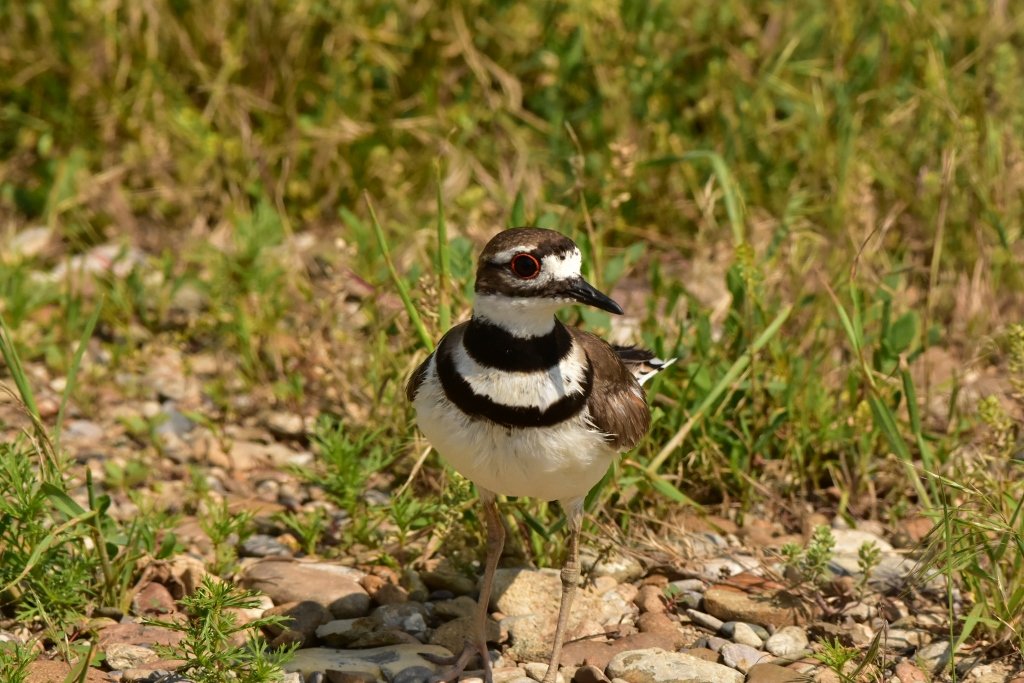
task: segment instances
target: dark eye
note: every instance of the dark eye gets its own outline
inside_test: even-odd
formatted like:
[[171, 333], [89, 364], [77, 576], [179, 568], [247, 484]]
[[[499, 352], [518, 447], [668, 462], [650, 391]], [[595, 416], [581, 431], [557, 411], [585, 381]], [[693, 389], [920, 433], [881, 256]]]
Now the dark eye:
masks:
[[517, 276], [524, 279], [529, 279], [535, 277], [540, 271], [541, 265], [538, 259], [533, 255], [526, 253], [521, 253], [516, 255], [512, 258], [510, 266], [513, 273]]

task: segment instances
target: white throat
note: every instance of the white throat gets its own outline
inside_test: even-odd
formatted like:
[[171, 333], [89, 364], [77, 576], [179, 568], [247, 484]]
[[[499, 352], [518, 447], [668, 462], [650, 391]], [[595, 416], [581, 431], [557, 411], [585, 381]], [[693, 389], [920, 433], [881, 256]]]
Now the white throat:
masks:
[[555, 312], [568, 303], [555, 299], [535, 297], [511, 297], [500, 294], [477, 294], [474, 303], [473, 316], [499, 326], [514, 336], [522, 338], [526, 338], [546, 335], [553, 330], [555, 323]]

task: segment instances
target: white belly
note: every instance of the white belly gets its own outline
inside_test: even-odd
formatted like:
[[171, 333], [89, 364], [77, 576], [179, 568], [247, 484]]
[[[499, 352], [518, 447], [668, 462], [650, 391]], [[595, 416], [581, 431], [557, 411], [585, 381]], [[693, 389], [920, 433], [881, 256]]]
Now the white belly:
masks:
[[414, 401], [418, 425], [433, 446], [452, 467], [479, 487], [501, 495], [534, 497], [543, 500], [568, 500], [584, 497], [606, 472], [616, 454], [601, 434], [588, 423], [586, 409], [572, 419], [552, 427], [506, 428], [485, 420], [469, 418], [446, 398], [432, 363]]

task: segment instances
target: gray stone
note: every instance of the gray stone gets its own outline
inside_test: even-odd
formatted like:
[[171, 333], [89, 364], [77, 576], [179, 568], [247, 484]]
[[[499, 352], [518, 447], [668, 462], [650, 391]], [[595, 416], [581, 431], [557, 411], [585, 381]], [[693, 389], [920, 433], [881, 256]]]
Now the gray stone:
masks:
[[743, 683], [744, 675], [721, 664], [714, 663], [683, 653], [672, 653], [659, 648], [652, 648], [624, 652], [617, 655], [610, 661], [605, 671], [612, 680], [617, 678], [633, 683]]
[[835, 540], [833, 551], [834, 555], [851, 555], [856, 557], [861, 546], [866, 543], [874, 543], [878, 549], [884, 553], [892, 552], [893, 548], [891, 544], [877, 535], [868, 531], [856, 529], [833, 529], [832, 534]]
[[254, 534], [243, 541], [240, 547], [240, 556], [245, 557], [290, 557], [294, 554], [290, 548], [272, 536], [265, 534]]
[[890, 650], [906, 650], [919, 647], [930, 642], [931, 638], [928, 634], [922, 631], [911, 629], [889, 629], [885, 635], [882, 644], [886, 648]]
[[[529, 678], [534, 681], [543, 681], [548, 669], [548, 663], [532, 662], [523, 665], [524, 670]], [[565, 683], [565, 680], [560, 670], [556, 675], [556, 683]]]
[[744, 622], [728, 622], [733, 625], [731, 634], [726, 634], [736, 643], [747, 645], [754, 648], [761, 648], [763, 644], [763, 639], [757, 634], [752, 626]]
[[755, 665], [759, 663], [767, 663], [773, 660], [772, 656], [753, 647], [743, 644], [734, 642], [724, 645], [721, 649], [720, 654], [725, 664], [744, 673], [748, 671]]
[[938, 673], [949, 665], [951, 653], [951, 645], [949, 641], [945, 640], [941, 640], [930, 643], [919, 648], [915, 654], [914, 658], [922, 668], [933, 673]]
[[772, 654], [779, 657], [789, 657], [800, 653], [808, 647], [809, 639], [804, 629], [797, 626], [786, 626], [781, 628], [767, 639], [764, 647]]
[[121, 642], [117, 642], [108, 644], [104, 650], [107, 665], [114, 669], [125, 669], [136, 668], [144, 664], [158, 660], [160, 655], [152, 649], [144, 646]]
[[686, 609], [687, 616], [696, 624], [717, 633], [723, 626], [723, 621], [711, 615], [692, 609]]
[[402, 671], [420, 667], [432, 673], [437, 673], [441, 667], [433, 664], [421, 655], [427, 654], [436, 657], [449, 657], [453, 654], [445, 648], [428, 645], [403, 644], [376, 648], [352, 650], [341, 650], [329, 648], [307, 648], [298, 650], [294, 653], [293, 658], [283, 665], [285, 672], [299, 672], [308, 678], [315, 672], [322, 672], [330, 670], [369, 675], [378, 680], [382, 679], [392, 681]]

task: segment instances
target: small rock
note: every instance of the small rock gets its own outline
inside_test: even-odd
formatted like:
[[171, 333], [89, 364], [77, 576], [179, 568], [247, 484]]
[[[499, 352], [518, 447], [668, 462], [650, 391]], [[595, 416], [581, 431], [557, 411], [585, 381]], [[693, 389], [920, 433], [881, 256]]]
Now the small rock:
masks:
[[380, 577], [371, 575], [365, 577], [360, 583], [370, 596], [373, 601], [380, 605], [386, 605], [407, 602], [409, 598], [408, 593], [404, 588]]
[[809, 641], [806, 633], [803, 628], [796, 626], [787, 626], [780, 629], [768, 638], [765, 643], [766, 650], [777, 657], [791, 657], [800, 653], [808, 647]]
[[919, 648], [915, 654], [915, 659], [922, 669], [936, 674], [949, 665], [951, 653], [951, 646], [949, 641], [945, 640], [941, 640], [930, 643]]
[[609, 577], [620, 583], [624, 583], [636, 580], [643, 576], [644, 570], [641, 564], [631, 556], [614, 552], [607, 555], [600, 555], [591, 548], [585, 548], [580, 550], [580, 559], [584, 574], [592, 578]]
[[438, 601], [433, 603], [434, 610], [434, 614], [441, 619], [450, 619], [462, 617], [470, 617], [475, 614], [477, 607], [477, 602], [468, 596], [459, 596], [451, 599]]
[[[474, 640], [476, 636], [474, 618], [470, 616], [464, 616], [444, 623], [435, 629], [429, 639], [430, 644], [443, 647], [454, 652], [461, 652], [465, 644]], [[488, 642], [499, 642], [501, 635], [501, 630], [497, 622], [488, 618], [486, 624]]]
[[691, 620], [694, 623], [717, 633], [723, 625], [723, 621], [711, 615], [692, 609], [687, 609], [686, 614]]
[[297, 414], [278, 411], [274, 411], [265, 416], [265, 421], [266, 427], [276, 436], [287, 437], [292, 438], [302, 436], [306, 433], [305, 423], [303, 417]]
[[164, 585], [150, 580], [135, 595], [132, 600], [133, 613], [140, 616], [166, 615], [177, 611], [177, 606], [169, 590]]
[[901, 651], [919, 647], [930, 642], [930, 637], [926, 632], [909, 629], [894, 629], [888, 630], [884, 637], [882, 646], [890, 650]]
[[813, 610], [814, 606], [801, 600], [797, 595], [785, 592], [774, 587], [769, 584], [760, 589], [758, 593], [753, 595], [730, 586], [712, 586], [704, 593], [704, 605], [707, 612], [722, 621], [742, 621], [753, 624], [778, 627], [802, 623]]
[[426, 621], [428, 614], [426, 607], [422, 603], [414, 602], [406, 602], [379, 606], [370, 615], [383, 629], [398, 629], [415, 636], [419, 638], [425, 636], [427, 628]]
[[700, 579], [685, 579], [671, 582], [667, 584], [666, 588], [669, 592], [678, 593], [690, 591], [694, 592], [703, 593], [706, 588], [704, 581]]
[[477, 593], [477, 581], [444, 564], [438, 566], [435, 570], [419, 572], [419, 577], [424, 585], [431, 590], [446, 590], [456, 595], [471, 595]]
[[857, 555], [862, 545], [874, 543], [879, 550], [884, 553], [892, 552], [893, 548], [891, 544], [874, 533], [859, 529], [833, 529], [832, 534], [835, 540], [833, 551], [835, 555]]
[[258, 558], [267, 557], [291, 557], [293, 554], [292, 549], [272, 536], [265, 534], [254, 534], [242, 542], [240, 549], [240, 556], [245, 557], [254, 557]]
[[895, 675], [900, 683], [927, 683], [929, 677], [909, 660], [902, 660], [895, 666]]
[[867, 624], [859, 623], [853, 623], [846, 627], [849, 639], [853, 646], [863, 648], [868, 646], [872, 641], [875, 635], [873, 630]]
[[375, 680], [385, 679], [392, 682], [399, 673], [412, 669], [427, 670], [428, 674], [437, 673], [441, 667], [430, 662], [423, 655], [431, 655], [435, 657], [449, 657], [453, 654], [444, 648], [420, 644], [402, 644], [391, 646], [353, 650], [340, 650], [329, 648], [308, 648], [297, 650], [289, 661], [282, 666], [286, 672], [300, 672], [308, 679], [314, 672], [335, 671], [373, 676]]
[[573, 683], [610, 683], [610, 680], [605, 675], [603, 670], [594, 666], [585, 665], [577, 669], [576, 674], [573, 679]]
[[282, 616], [289, 620], [281, 627], [272, 627], [267, 630], [275, 637], [271, 642], [272, 647], [277, 648], [296, 643], [301, 646], [313, 644], [318, 627], [330, 621], [331, 614], [327, 608], [317, 602], [309, 601], [302, 601], [282, 604], [266, 611], [264, 616]]
[[753, 666], [749, 671], [747, 676], [746, 683], [805, 683], [807, 680], [806, 676], [788, 668], [772, 663], [761, 663]]
[[762, 647], [764, 641], [755, 631], [751, 626], [743, 622], [729, 622], [723, 626], [732, 625], [731, 634], [724, 634], [736, 643], [747, 645], [756, 649]]
[[324, 605], [339, 619], [363, 616], [369, 611], [371, 601], [369, 596], [359, 583], [364, 574], [348, 567], [322, 562], [303, 562], [273, 558], [268, 558], [253, 564], [246, 568], [239, 579], [242, 586], [264, 591], [277, 604], [310, 600]]
[[[548, 669], [548, 663], [532, 662], [523, 665], [523, 668], [530, 679], [534, 681], [543, 681]], [[560, 670], [556, 675], [556, 683], [565, 683], [565, 680]]]
[[409, 599], [422, 602], [426, 600], [429, 594], [427, 587], [417, 571], [412, 569], [404, 569], [400, 575], [399, 585], [407, 591]]
[[749, 556], [735, 556], [731, 557], [715, 557], [702, 560], [696, 563], [696, 570], [706, 581], [715, 582], [751, 570], [759, 569], [761, 565], [759, 559]]
[[636, 598], [635, 603], [641, 612], [662, 612], [666, 611], [666, 601], [662, 589], [652, 585], [646, 585], [640, 588]]
[[114, 669], [130, 669], [160, 659], [159, 654], [149, 647], [127, 643], [112, 643], [104, 649], [107, 665]]
[[609, 677], [622, 679], [631, 683], [682, 683], [700, 681], [711, 683], [742, 683], [745, 678], [742, 674], [723, 665], [708, 662], [696, 657], [681, 653], [668, 652], [659, 648], [623, 652], [617, 655], [609, 662], [606, 672]]
[[770, 662], [772, 657], [768, 654], [750, 646], [738, 643], [728, 643], [721, 648], [720, 654], [724, 663], [729, 666], [745, 673], [751, 669], [755, 664]]

